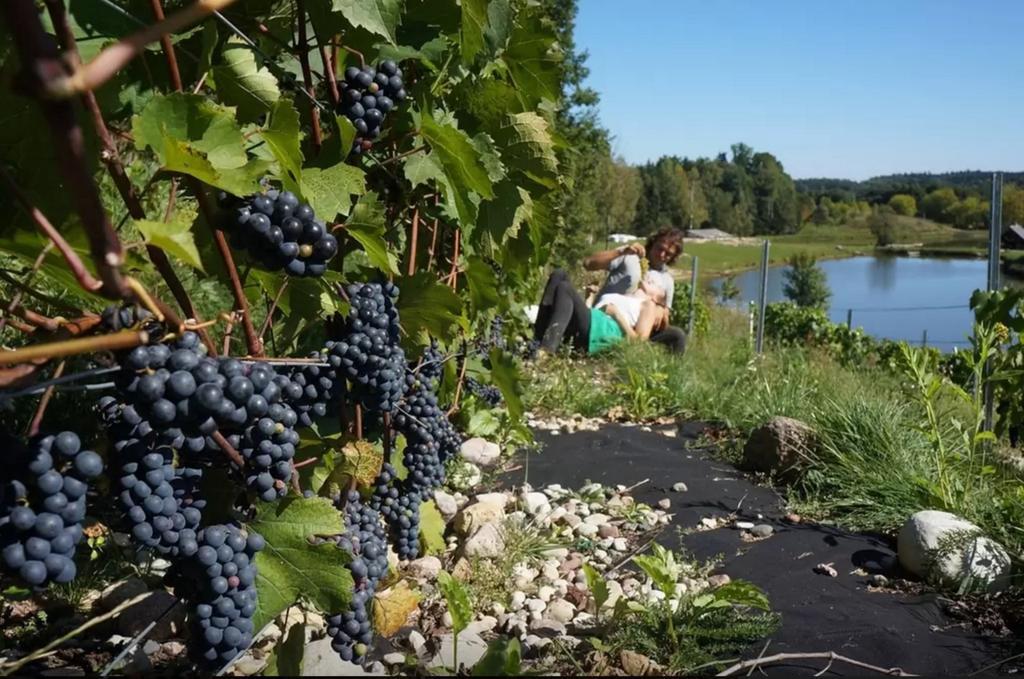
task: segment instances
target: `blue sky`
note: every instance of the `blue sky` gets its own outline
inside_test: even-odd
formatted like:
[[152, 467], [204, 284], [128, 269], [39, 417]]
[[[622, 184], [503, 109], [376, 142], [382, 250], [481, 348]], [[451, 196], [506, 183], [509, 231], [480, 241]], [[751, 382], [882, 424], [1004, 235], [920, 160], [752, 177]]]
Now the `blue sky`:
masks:
[[1024, 171], [1024, 0], [631, 0], [580, 0], [576, 34], [578, 48], [589, 51], [590, 85], [601, 93], [600, 117], [615, 137], [614, 150], [631, 162], [643, 162], [667, 154], [693, 157], [714, 155], [738, 141], [775, 154], [794, 177], [830, 176], [857, 179], [896, 172], [974, 169]]

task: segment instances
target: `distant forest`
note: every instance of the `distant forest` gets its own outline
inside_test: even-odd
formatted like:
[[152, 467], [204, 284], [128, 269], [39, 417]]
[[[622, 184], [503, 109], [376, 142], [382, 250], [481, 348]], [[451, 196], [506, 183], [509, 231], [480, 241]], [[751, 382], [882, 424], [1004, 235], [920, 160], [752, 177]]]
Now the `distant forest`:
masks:
[[[893, 195], [902, 194], [912, 195], [919, 201], [932, 191], [943, 188], [951, 188], [958, 192], [990, 196], [992, 172], [979, 171], [959, 171], [943, 173], [910, 173], [879, 176], [862, 181], [830, 178], [814, 178], [793, 180], [798, 190], [817, 197], [828, 196], [833, 200], [863, 200], [875, 204], [888, 202]], [[1024, 185], [1024, 172], [1008, 172], [1004, 175], [1004, 185], [1008, 183]]]

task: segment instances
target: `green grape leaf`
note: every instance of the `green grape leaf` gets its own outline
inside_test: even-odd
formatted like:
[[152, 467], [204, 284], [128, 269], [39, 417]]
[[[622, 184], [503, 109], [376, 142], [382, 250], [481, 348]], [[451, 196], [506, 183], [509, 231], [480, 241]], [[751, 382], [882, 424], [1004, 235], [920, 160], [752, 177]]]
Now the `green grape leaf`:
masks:
[[770, 602], [764, 591], [749, 581], [734, 580], [712, 591], [711, 595], [715, 600], [727, 602], [730, 604], [747, 606], [765, 611], [771, 611]]
[[344, 226], [344, 231], [361, 245], [372, 265], [384, 272], [398, 274], [398, 262], [396, 256], [389, 250], [385, 234], [385, 220], [384, 207], [376, 193], [371, 191], [363, 195], [356, 205]]
[[433, 499], [422, 502], [420, 509], [420, 541], [424, 554], [440, 555], [445, 553], [447, 546], [444, 536], [445, 526], [444, 520], [436, 506]]
[[249, 160], [246, 154], [244, 137], [235, 119], [233, 109], [218, 105], [199, 95], [174, 93], [169, 95], [154, 97], [132, 121], [133, 135], [137, 149], [151, 149], [165, 170], [190, 175], [207, 184], [236, 195], [243, 195], [258, 190], [258, 179], [263, 176], [270, 164], [263, 160]]
[[476, 256], [469, 256], [467, 260], [465, 271], [470, 297], [471, 308], [478, 314], [487, 309], [499, 306], [506, 299], [498, 292], [498, 283], [493, 269], [486, 261]]
[[468, 65], [472, 64], [475, 58], [484, 48], [485, 44], [484, 33], [487, 29], [488, 19], [488, 0], [461, 0], [461, 12], [462, 16], [461, 29], [461, 55], [463, 64]]
[[455, 205], [458, 217], [463, 227], [469, 230], [476, 222], [479, 198], [494, 198], [492, 182], [480, 153], [466, 134], [450, 123], [437, 122], [429, 113], [423, 113], [421, 121], [421, 133], [431, 148], [443, 171], [445, 180], [442, 185], [445, 194]]
[[312, 166], [323, 169], [327, 169], [345, 162], [351, 153], [353, 147], [353, 143], [357, 133], [351, 121], [346, 116], [336, 116], [324, 119], [331, 121], [331, 133], [323, 145], [316, 159], [311, 162]]
[[499, 418], [489, 409], [480, 409], [473, 413], [467, 426], [466, 433], [472, 436], [485, 437], [493, 436], [499, 432], [501, 425]]
[[301, 598], [323, 611], [341, 611], [348, 605], [353, 587], [352, 576], [345, 566], [349, 560], [348, 554], [331, 543], [315, 545], [309, 541], [315, 535], [338, 535], [344, 530], [340, 514], [329, 500], [317, 497], [311, 498], [288, 497], [273, 503], [259, 503], [256, 508], [256, 516], [248, 528], [265, 538], [266, 547], [256, 555], [258, 604], [254, 619], [254, 628], [259, 629]]
[[472, 676], [486, 677], [505, 676], [523, 676], [523, 671], [521, 664], [521, 648], [519, 640], [514, 637], [509, 639], [499, 638], [491, 641], [488, 645], [486, 652], [473, 668]]
[[522, 224], [530, 221], [533, 213], [533, 200], [529, 192], [509, 179], [496, 185], [495, 199], [481, 203], [477, 229], [473, 233], [478, 239], [487, 235], [495, 247], [499, 247], [508, 239], [516, 237]]
[[583, 563], [582, 567], [586, 580], [588, 588], [593, 595], [596, 608], [599, 612], [610, 595], [608, 584], [602, 575], [589, 563]]
[[437, 581], [438, 588], [444, 597], [451, 615], [453, 631], [457, 634], [464, 630], [473, 619], [473, 612], [468, 592], [463, 584], [445, 571], [440, 571]]
[[497, 53], [506, 48], [513, 26], [513, 10], [509, 0], [491, 0], [488, 6], [488, 28], [485, 35], [492, 52]]
[[340, 12], [351, 25], [384, 37], [392, 44], [397, 44], [396, 30], [401, 18], [402, 0], [333, 0], [333, 8], [335, 12]]
[[188, 215], [180, 214], [169, 222], [162, 222], [146, 220], [138, 220], [133, 223], [146, 242], [161, 249], [169, 256], [199, 270], [203, 269], [202, 262], [192, 234], [192, 220]]
[[302, 168], [303, 157], [300, 146], [301, 137], [298, 112], [289, 98], [280, 98], [272, 107], [267, 127], [260, 134], [270, 149], [280, 168], [280, 178], [285, 189], [294, 192], [304, 200]]
[[408, 470], [405, 466], [404, 461], [404, 452], [407, 442], [404, 435], [397, 435], [393, 443], [393, 448], [390, 462], [395, 471], [396, 478], [400, 480], [405, 480], [408, 476]]
[[479, 133], [471, 139], [472, 143], [479, 153], [483, 164], [492, 183], [496, 184], [507, 177], [507, 171], [501, 160], [500, 154], [493, 139], [487, 133]]
[[361, 196], [366, 191], [366, 175], [362, 169], [344, 162], [328, 168], [304, 168], [302, 177], [303, 195], [318, 216], [328, 224], [333, 224], [338, 215], [347, 216], [351, 210], [353, 196]]
[[262, 674], [266, 676], [302, 676], [302, 668], [304, 656], [305, 640], [305, 631], [306, 625], [302, 623], [295, 623], [288, 630], [286, 634], [273, 649], [266, 668]]
[[496, 134], [496, 138], [503, 151], [502, 156], [508, 165], [518, 170], [537, 183], [548, 188], [556, 188], [558, 183], [558, 165], [549, 125], [545, 119], [533, 112], [526, 112], [509, 115], [504, 126]]
[[510, 416], [515, 420], [519, 419], [523, 414], [524, 410], [521, 398], [521, 385], [517, 367], [513, 358], [494, 346], [490, 352], [491, 373], [494, 384], [499, 388], [505, 401]]
[[444, 338], [451, 336], [455, 327], [459, 324], [462, 307], [459, 297], [448, 287], [439, 283], [434, 275], [427, 272], [420, 272], [413, 276], [401, 279], [398, 283], [400, 294], [397, 302], [401, 324], [407, 335], [415, 337], [423, 330], [435, 337]]
[[503, 58], [513, 82], [526, 107], [532, 109], [543, 100], [558, 101], [561, 95], [562, 68], [563, 56], [557, 44], [556, 35], [545, 25], [540, 11], [533, 11], [531, 14], [520, 19], [512, 30]]
[[224, 102], [237, 107], [237, 114], [240, 122], [256, 122], [261, 115], [268, 112], [281, 96], [276, 77], [266, 68], [259, 66], [255, 51], [239, 37], [231, 36], [222, 50], [222, 64], [213, 68], [213, 74], [219, 96]]
[[430, 181], [445, 182], [445, 177], [443, 169], [434, 153], [428, 152], [411, 155], [404, 160], [404, 175], [414, 188], [421, 185], [429, 185]]

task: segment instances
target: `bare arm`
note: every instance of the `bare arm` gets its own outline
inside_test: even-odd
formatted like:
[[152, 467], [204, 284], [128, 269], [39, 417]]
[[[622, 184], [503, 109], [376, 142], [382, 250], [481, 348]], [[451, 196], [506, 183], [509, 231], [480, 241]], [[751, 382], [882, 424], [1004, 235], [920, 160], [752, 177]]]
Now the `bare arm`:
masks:
[[662, 324], [666, 316], [665, 309], [649, 300], [643, 303], [632, 338], [633, 337], [645, 340], [649, 339], [653, 331]]
[[639, 243], [635, 243], [620, 249], [618, 248], [599, 252], [587, 257], [583, 262], [584, 268], [591, 271], [603, 270], [607, 269], [611, 262], [622, 254], [631, 253], [641, 256], [645, 256], [645, 251], [643, 245]]
[[626, 337], [632, 339], [636, 338], [637, 334], [619, 309], [610, 303], [601, 308], [601, 310], [612, 318], [620, 327], [623, 331]]

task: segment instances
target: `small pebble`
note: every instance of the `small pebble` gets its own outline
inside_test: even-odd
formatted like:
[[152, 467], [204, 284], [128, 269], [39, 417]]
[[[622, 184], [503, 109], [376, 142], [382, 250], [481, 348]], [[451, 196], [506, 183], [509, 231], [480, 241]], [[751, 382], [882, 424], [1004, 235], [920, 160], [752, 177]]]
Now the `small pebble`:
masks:
[[759, 538], [766, 538], [772, 535], [774, 531], [773, 526], [766, 524], [759, 524], [750, 529], [751, 534]]
[[754, 528], [755, 524], [749, 521], [736, 521], [734, 524], [735, 528], [742, 530], [749, 530]]
[[874, 574], [869, 578], [869, 582], [872, 586], [879, 587], [885, 587], [889, 585], [889, 580], [885, 575], [878, 573], [880, 574]]
[[672, 490], [679, 493], [688, 491], [687, 485], [683, 482], [677, 482], [672, 486]]
[[662, 510], [665, 511], [669, 510], [671, 506], [671, 500], [667, 498], [663, 498], [657, 502], [657, 507]]

